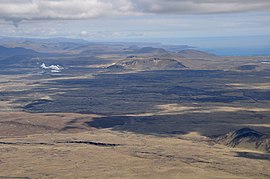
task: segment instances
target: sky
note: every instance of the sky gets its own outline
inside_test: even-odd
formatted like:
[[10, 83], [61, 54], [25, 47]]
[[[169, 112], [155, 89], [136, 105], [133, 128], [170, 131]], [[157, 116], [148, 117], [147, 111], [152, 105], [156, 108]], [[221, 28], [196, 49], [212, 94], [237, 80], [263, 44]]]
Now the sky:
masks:
[[[238, 37], [228, 43], [239, 43], [239, 37], [244, 40], [243, 45], [253, 42], [258, 45], [270, 45], [268, 41], [270, 34], [270, 0], [0, 0], [0, 32], [1, 36], [46, 38], [55, 37], [62, 37], [81, 38], [94, 41], [155, 41], [164, 41], [164, 43], [177, 43], [177, 39], [183, 39], [178, 42], [186, 42], [185, 39], [200, 39], [203, 47], [202, 38], [209, 38], [234, 37]], [[214, 41], [212, 45], [220, 45]], [[260, 36], [259, 40], [253, 37]], [[247, 39], [242, 38], [247, 37]]]

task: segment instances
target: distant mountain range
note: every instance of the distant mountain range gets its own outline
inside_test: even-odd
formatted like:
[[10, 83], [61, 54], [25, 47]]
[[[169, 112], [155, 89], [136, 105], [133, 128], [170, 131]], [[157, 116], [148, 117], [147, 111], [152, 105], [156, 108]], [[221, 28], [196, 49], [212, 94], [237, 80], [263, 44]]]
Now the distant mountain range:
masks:
[[49, 39], [43, 38], [45, 39], [39, 38], [24, 38], [8, 37], [1, 37], [0, 35], [0, 42], [13, 42], [20, 43], [18, 42], [23, 43], [31, 42], [48, 43], [59, 43], [63, 42], [76, 43], [91, 43], [87, 41], [82, 39], [75, 39], [62, 37], [54, 38], [47, 38]]
[[24, 38], [20, 38], [0, 37], [0, 45], [11, 48], [20, 47], [33, 50], [42, 53], [62, 53], [60, 54], [67, 53], [76, 53], [77, 51], [81, 52], [77, 49], [80, 49], [92, 43], [89, 42], [84, 40], [78, 39], [60, 38], [40, 39]]
[[10, 48], [2, 46], [0, 46], [0, 57], [8, 57], [22, 55], [37, 55], [41, 54], [35, 51], [30, 49], [26, 49], [21, 47]]
[[185, 49], [187, 50], [182, 50], [178, 52], [178, 55], [186, 58], [193, 59], [200, 59], [210, 58], [214, 58], [218, 57], [214, 54], [209, 53], [201, 51], [190, 49]]
[[161, 48], [146, 47], [142, 47], [144, 48], [140, 48], [133, 51], [132, 53], [138, 54], [145, 53], [167, 53], [167, 51], [165, 49]]

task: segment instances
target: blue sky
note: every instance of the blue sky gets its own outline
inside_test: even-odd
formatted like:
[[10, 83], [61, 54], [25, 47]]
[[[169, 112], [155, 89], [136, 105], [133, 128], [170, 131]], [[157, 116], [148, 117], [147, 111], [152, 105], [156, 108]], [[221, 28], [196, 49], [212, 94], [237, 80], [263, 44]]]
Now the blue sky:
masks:
[[[0, 0], [0, 36], [27, 37], [47, 38], [54, 37], [62, 37], [81, 38], [94, 41], [153, 41], [155, 39], [164, 43], [177, 43], [177, 39], [181, 39], [184, 43], [186, 38], [191, 40], [205, 38], [213, 39], [215, 37], [237, 37], [242, 36], [243, 46], [253, 42], [257, 46], [270, 46], [268, 41], [270, 34], [270, 0], [167, 0], [63, 0]], [[223, 44], [239, 44], [239, 38], [227, 38], [231, 40], [221, 39]], [[211, 44], [217, 47], [223, 45], [216, 41]], [[207, 44], [200, 41], [201, 45], [207, 47]], [[256, 39], [254, 36], [267, 37]], [[250, 37], [250, 40], [245, 39]]]

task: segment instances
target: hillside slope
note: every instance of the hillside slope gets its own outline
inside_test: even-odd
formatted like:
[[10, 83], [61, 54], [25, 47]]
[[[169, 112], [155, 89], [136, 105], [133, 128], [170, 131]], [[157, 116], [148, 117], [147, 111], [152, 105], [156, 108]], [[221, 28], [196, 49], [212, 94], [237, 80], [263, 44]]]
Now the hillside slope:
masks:
[[232, 147], [238, 147], [250, 149], [263, 151], [270, 152], [270, 140], [269, 136], [265, 135], [266, 134], [261, 133], [249, 128], [243, 128], [232, 132], [230, 132], [217, 138], [217, 141], [222, 144]]
[[2, 46], [0, 46], [0, 57], [8, 57], [22, 55], [38, 55], [39, 53], [33, 50], [22, 48], [23, 47], [10, 48]]
[[209, 53], [201, 51], [190, 49], [186, 49], [188, 50], [182, 50], [178, 52], [178, 55], [186, 58], [193, 59], [206, 59], [218, 57], [216, 55]]
[[174, 59], [168, 58], [147, 57], [140, 57], [132, 56], [122, 60], [121, 60], [112, 65], [106, 68], [113, 70], [117, 70], [115, 69], [122, 70], [165, 70], [182, 69], [187, 67], [180, 62]]

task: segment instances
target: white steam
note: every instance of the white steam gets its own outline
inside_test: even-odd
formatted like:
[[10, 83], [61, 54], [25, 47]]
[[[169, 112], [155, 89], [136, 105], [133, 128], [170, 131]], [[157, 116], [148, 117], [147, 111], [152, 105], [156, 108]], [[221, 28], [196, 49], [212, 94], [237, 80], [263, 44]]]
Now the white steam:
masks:
[[54, 65], [46, 66], [45, 63], [43, 63], [40, 65], [40, 69], [41, 68], [45, 70], [49, 70], [53, 73], [57, 73], [61, 72], [61, 70], [65, 69], [59, 65]]

